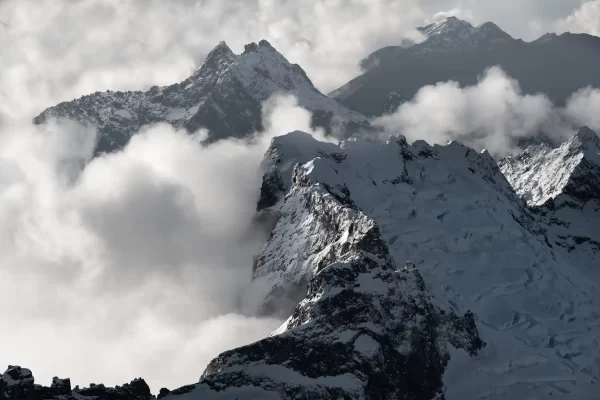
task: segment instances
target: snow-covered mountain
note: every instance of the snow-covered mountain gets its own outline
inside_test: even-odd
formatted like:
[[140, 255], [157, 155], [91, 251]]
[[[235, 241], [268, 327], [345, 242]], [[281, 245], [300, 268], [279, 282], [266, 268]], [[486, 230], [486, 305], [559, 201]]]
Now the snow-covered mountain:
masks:
[[473, 49], [479, 47], [487, 46], [504, 41], [513, 41], [514, 39], [495, 24], [491, 22], [487, 22], [481, 25], [475, 27], [468, 22], [454, 17], [449, 17], [424, 27], [417, 29], [426, 36], [427, 40], [410, 48], [410, 52], [415, 52], [462, 50]]
[[600, 284], [600, 271], [597, 267], [600, 263], [600, 230], [597, 225], [600, 221], [600, 139], [596, 133], [584, 127], [568, 141], [558, 148], [554, 149], [543, 145], [531, 146], [519, 155], [506, 158], [500, 162], [500, 167], [519, 195], [525, 199], [544, 226], [550, 245], [567, 253], [567, 257]]
[[[596, 134], [585, 128], [557, 150], [532, 146], [522, 154], [497, 163], [487, 152], [480, 153], [454, 142], [441, 146], [418, 141], [410, 145], [402, 135], [381, 143], [352, 138], [337, 145], [316, 140], [310, 134], [295, 132], [273, 139], [262, 165], [264, 175], [258, 207], [259, 213], [276, 217], [272, 234], [257, 258], [249, 303], [261, 289], [263, 296], [257, 304], [262, 313], [289, 317], [283, 325], [264, 340], [221, 354], [211, 362], [197, 382], [158, 396], [175, 400], [218, 399], [487, 399], [596, 399], [600, 382], [600, 290], [598, 231], [600, 194], [597, 189], [600, 143]], [[0, 388], [18, 379], [9, 374]], [[27, 373], [20, 373], [25, 386], [30, 387]]]
[[547, 34], [532, 42], [514, 39], [490, 21], [476, 27], [453, 16], [419, 29], [426, 37], [424, 41], [411, 46], [403, 45], [385, 47], [374, 52], [361, 62], [364, 73], [331, 93], [329, 94], [351, 108], [369, 116], [377, 116], [385, 113], [384, 105], [391, 92], [395, 92], [406, 98], [412, 98], [421, 87], [451, 80], [464, 85], [474, 85], [486, 68], [499, 65], [512, 77], [518, 80], [524, 92], [529, 94], [544, 93], [555, 103], [562, 105], [572, 93], [586, 86], [600, 87], [600, 76], [596, 72], [600, 67], [600, 38], [588, 35], [566, 33], [561, 35]]
[[[600, 371], [600, 312], [599, 282], [592, 273], [598, 251], [579, 252], [574, 259], [568, 248], [550, 242], [559, 239], [547, 216], [530, 207], [517, 195], [489, 153], [478, 153], [455, 142], [442, 146], [431, 146], [420, 140], [409, 146], [403, 137], [391, 138], [385, 145], [350, 139], [339, 145], [318, 142], [308, 135], [297, 132], [275, 139], [266, 157], [260, 210], [278, 212], [278, 221], [258, 260], [255, 272], [255, 286], [268, 288], [263, 305], [266, 312], [292, 313], [293, 317], [275, 335], [295, 336], [294, 329], [308, 336], [313, 329], [320, 333], [301, 346], [307, 349], [338, 346], [341, 323], [356, 338], [356, 322], [363, 323], [362, 317], [353, 318], [357, 290], [375, 294], [415, 293], [402, 284], [386, 280], [383, 286], [375, 271], [387, 271], [386, 262], [373, 264], [371, 271], [358, 273], [346, 265], [356, 246], [364, 250], [362, 235], [374, 237], [366, 248], [375, 258], [388, 254], [396, 268], [406, 260], [412, 260], [428, 291], [433, 294], [432, 307], [450, 313], [473, 315], [479, 339], [488, 345], [469, 355], [447, 340], [451, 357], [443, 375], [442, 390], [446, 399], [483, 398], [556, 398], [595, 399]], [[271, 389], [277, 393], [273, 398], [314, 398], [316, 387], [339, 390], [343, 384], [346, 398], [395, 398], [391, 391], [380, 397], [365, 392], [374, 376], [359, 370], [365, 379], [360, 387], [353, 378], [332, 382], [331, 373], [338, 374], [337, 363], [330, 363], [331, 371], [318, 366], [312, 376], [288, 360], [287, 344], [272, 347], [285, 349], [283, 358], [262, 360], [257, 354], [247, 358], [243, 349], [235, 350], [214, 361], [200, 384], [190, 390], [189, 398], [210, 393], [208, 389], [259, 388], [261, 394]], [[333, 326], [324, 331], [314, 326], [322, 321], [312, 313], [304, 314], [304, 307], [323, 301]], [[587, 221], [572, 210], [571, 220], [593, 229], [599, 220], [597, 214]], [[381, 297], [374, 304], [368, 303], [369, 318], [379, 324]], [[403, 392], [404, 398], [433, 398], [410, 390]], [[306, 385], [309, 395], [297, 394], [295, 385]], [[331, 290], [345, 301], [329, 301]], [[263, 363], [283, 364], [285, 368], [263, 367]], [[396, 321], [395, 313], [388, 312], [385, 321]], [[271, 347], [258, 343], [254, 344], [269, 354]], [[298, 326], [297, 319], [303, 317], [308, 323]], [[328, 278], [335, 289], [323, 286]], [[334, 390], [330, 398], [344, 397]], [[337, 284], [340, 275], [348, 281]], [[582, 133], [569, 142], [577, 143]], [[284, 391], [291, 380], [290, 393]], [[234, 366], [241, 359], [244, 367]], [[372, 332], [382, 332], [378, 325]]]
[[338, 129], [349, 134], [369, 126], [366, 118], [357, 112], [351, 110], [318, 91], [301, 67], [288, 61], [267, 42], [263, 41], [246, 45], [244, 53], [237, 55], [223, 42], [210, 52], [202, 66], [183, 82], [160, 88], [156, 86], [145, 92], [97, 92], [47, 109], [33, 120], [37, 123], [43, 123], [52, 117], [67, 118], [96, 126], [99, 131], [98, 152], [106, 152], [121, 148], [127, 143], [131, 135], [135, 133], [145, 124], [165, 122], [192, 132], [205, 127], [210, 131], [209, 141], [227, 137], [241, 137], [262, 129], [261, 103], [276, 94], [292, 94], [298, 98], [299, 105], [312, 112], [314, 125], [329, 129]]
[[[487, 152], [480, 153], [454, 142], [441, 146], [419, 141], [409, 145], [402, 135], [384, 142], [352, 138], [337, 144], [322, 142], [301, 131], [274, 138], [262, 164], [263, 180], [257, 207], [259, 217], [272, 223], [272, 234], [256, 258], [253, 283], [244, 302], [264, 314], [287, 318], [285, 323], [268, 337], [253, 344], [225, 352], [211, 362], [198, 381], [172, 391], [162, 390], [158, 397], [179, 400], [222, 399], [546, 399], [598, 399], [600, 379], [600, 219], [600, 138], [584, 127], [574, 137], [556, 149], [539, 144], [497, 163]], [[313, 124], [330, 128], [341, 126], [347, 133], [369, 127], [366, 118], [317, 91], [300, 67], [290, 63], [265, 40], [236, 55], [223, 42], [210, 53], [202, 67], [182, 83], [143, 92], [114, 92], [98, 93], [52, 107], [35, 119], [40, 124], [52, 117], [70, 118], [97, 126], [101, 134], [97, 152], [118, 150], [145, 124], [163, 121], [192, 132], [204, 126], [212, 132], [211, 140], [242, 136], [261, 129], [261, 103], [276, 93], [296, 94], [300, 104], [313, 112]], [[548, 82], [531, 58], [537, 54], [548, 69], [552, 59], [600, 48], [599, 42], [582, 35], [547, 36], [531, 44], [515, 40], [490, 23], [475, 27], [454, 17], [420, 29], [429, 39], [411, 47], [381, 49], [371, 61], [371, 69], [336, 95], [350, 104], [358, 98], [368, 114], [389, 113], [413, 94], [407, 89], [447, 78], [470, 84], [489, 62], [503, 60], [530, 79], [522, 86], [531, 88]], [[0, 378], [0, 400], [76, 399], [145, 400], [153, 397], [141, 378], [114, 389], [99, 385], [72, 389], [69, 379], [54, 379], [50, 387], [35, 385], [32, 372], [12, 365]], [[594, 52], [553, 88], [566, 91], [581, 80], [596, 81], [583, 73], [600, 61]]]
[[343, 150], [331, 154], [332, 145], [319, 143], [306, 133], [294, 132], [275, 141], [269, 157], [284, 151], [293, 158], [307, 156], [315, 150], [323, 156], [303, 165], [290, 165], [291, 159], [281, 159], [281, 174], [288, 190], [284, 200], [273, 205], [280, 215], [270, 239], [259, 256], [255, 272], [257, 286], [270, 288], [265, 299], [266, 309], [290, 316], [286, 322], [268, 338], [247, 346], [226, 352], [211, 362], [198, 384], [187, 387], [188, 393], [172, 397], [178, 399], [341, 399], [385, 399], [400, 398], [431, 399], [442, 394], [443, 374], [450, 356], [449, 347], [464, 350], [465, 357], [474, 356], [485, 346], [478, 335], [472, 313], [466, 310], [462, 317], [448, 307], [442, 308], [433, 299], [419, 271], [409, 264], [403, 268], [391, 256], [378, 224], [355, 205], [341, 181], [323, 180], [322, 174], [331, 174], [330, 165], [346, 164], [338, 156]]
[[595, 202], [600, 200], [600, 139], [596, 133], [587, 127], [583, 127], [568, 141], [558, 148], [554, 149], [545, 145], [531, 146], [519, 155], [508, 157], [500, 162], [501, 169], [517, 192], [525, 197], [528, 203], [533, 206], [542, 206], [554, 203], [553, 207], [573, 206], [582, 207], [588, 202]]

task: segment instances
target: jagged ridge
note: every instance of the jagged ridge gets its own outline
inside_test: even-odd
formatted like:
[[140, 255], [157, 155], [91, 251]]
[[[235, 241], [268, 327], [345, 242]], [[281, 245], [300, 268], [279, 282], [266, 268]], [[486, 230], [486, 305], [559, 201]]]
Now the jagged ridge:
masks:
[[97, 92], [47, 109], [34, 119], [34, 123], [43, 123], [52, 118], [68, 118], [97, 127], [99, 131], [98, 152], [107, 152], [122, 148], [133, 134], [139, 131], [142, 126], [162, 122], [193, 132], [205, 127], [210, 132], [209, 141], [229, 137], [241, 137], [263, 129], [261, 111], [262, 103], [273, 95], [280, 94], [296, 95], [300, 105], [313, 113], [313, 126], [324, 127], [327, 131], [338, 130], [340, 134], [356, 132], [361, 129], [368, 129], [368, 122], [364, 116], [345, 107], [317, 90], [301, 67], [288, 61], [266, 41], [245, 45], [245, 51], [240, 55], [235, 55], [224, 41], [210, 52], [202, 66], [187, 79], [180, 83], [160, 88], [155, 86], [146, 92]]
[[[292, 178], [292, 165], [300, 163], [311, 181], [316, 182], [341, 204], [360, 210], [377, 224], [393, 260], [413, 259], [426, 284], [442, 307], [453, 310], [472, 310], [481, 336], [489, 345], [474, 362], [454, 353], [444, 378], [447, 399], [490, 396], [490, 388], [501, 386], [507, 398], [543, 397], [549, 394], [593, 399], [594, 387], [600, 376], [598, 365], [600, 349], [595, 340], [600, 322], [597, 295], [600, 280], [589, 273], [593, 268], [597, 251], [578, 252], [575, 259], [568, 249], [554, 245], [555, 232], [549, 229], [546, 218], [519, 198], [489, 154], [476, 152], [455, 142], [445, 146], [431, 146], [420, 140], [409, 146], [404, 138], [392, 138], [386, 143], [370, 143], [363, 140], [348, 140], [338, 145], [317, 142], [308, 135], [298, 132], [274, 139], [265, 161], [266, 178], [262, 190], [262, 198], [270, 198], [271, 211], [287, 205], [290, 195], [283, 200]], [[314, 223], [310, 217], [299, 216], [296, 224], [278, 225], [262, 253], [255, 273], [257, 285], [275, 289], [266, 294], [264, 306], [270, 311], [272, 304], [289, 305], [302, 295], [303, 278], [314, 276], [314, 266], [329, 254], [343, 235], [338, 236], [325, 232], [302, 239], [303, 228]], [[598, 220], [597, 214], [590, 220], [570, 218], [583, 228], [594, 229]], [[280, 216], [288, 215], [282, 207]]]
[[[303, 286], [302, 300], [293, 310], [292, 315], [281, 328], [268, 338], [251, 345], [226, 352], [210, 363], [199, 384], [189, 388], [184, 398], [217, 398], [229, 396], [242, 398], [315, 399], [343, 398], [348, 399], [430, 399], [441, 393], [443, 372], [449, 359], [447, 345], [463, 349], [473, 356], [484, 346], [478, 335], [472, 313], [459, 318], [453, 311], [444, 311], [434, 304], [422, 278], [417, 270], [399, 270], [395, 265], [380, 234], [378, 226], [361, 212], [338, 200], [337, 195], [309, 177], [309, 171], [298, 166], [293, 172], [292, 187], [280, 209], [280, 216], [268, 247], [277, 248], [284, 254], [292, 241], [299, 243], [310, 253], [320, 255], [307, 261], [308, 290]], [[285, 260], [279, 258], [269, 265], [280, 272], [290, 268]], [[259, 260], [258, 270], [264, 267], [267, 256]]]

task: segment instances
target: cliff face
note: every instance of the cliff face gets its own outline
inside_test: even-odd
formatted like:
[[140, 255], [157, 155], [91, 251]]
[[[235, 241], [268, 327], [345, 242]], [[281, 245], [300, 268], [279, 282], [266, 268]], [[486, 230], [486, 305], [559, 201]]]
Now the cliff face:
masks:
[[339, 398], [352, 399], [431, 399], [442, 394], [444, 372], [449, 359], [449, 346], [460, 349], [473, 356], [485, 345], [479, 337], [473, 314], [467, 311], [463, 317], [450, 310], [443, 310], [433, 300], [419, 271], [412, 267], [402, 268], [394, 262], [376, 223], [340, 194], [339, 189], [329, 188], [311, 177], [311, 168], [298, 166], [294, 169], [290, 189], [280, 209], [276, 227], [258, 262], [257, 275], [268, 269], [268, 279], [275, 283], [265, 299], [266, 312], [291, 312], [291, 317], [271, 336], [251, 345], [225, 352], [211, 362], [197, 385], [191, 386], [182, 398], [212, 398], [218, 396], [238, 398], [323, 399]]

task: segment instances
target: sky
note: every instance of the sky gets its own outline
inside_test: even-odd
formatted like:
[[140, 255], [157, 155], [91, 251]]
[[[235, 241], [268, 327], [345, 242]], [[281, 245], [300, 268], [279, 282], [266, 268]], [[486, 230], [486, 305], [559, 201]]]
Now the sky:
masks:
[[[143, 89], [184, 80], [222, 39], [239, 53], [246, 43], [266, 39], [291, 61], [299, 63], [322, 92], [333, 90], [360, 73], [358, 61], [380, 47], [420, 36], [414, 28], [453, 14], [477, 24], [491, 20], [516, 37], [531, 40], [547, 31], [600, 34], [600, 1], [559, 0], [235, 0], [231, 1], [203, 0], [0, 0], [0, 201], [0, 290], [6, 303], [0, 309], [0, 364], [19, 364], [31, 368], [39, 383], [49, 384], [52, 376], [72, 377], [74, 384], [103, 383], [115, 385], [142, 375], [156, 392], [162, 385], [172, 388], [198, 380], [207, 363], [223, 350], [259, 339], [278, 327], [281, 321], [258, 317], [238, 301], [251, 279], [252, 258], [265, 240], [265, 233], [251, 224], [260, 185], [258, 167], [271, 137], [297, 129], [309, 130], [310, 115], [289, 98], [277, 98], [263, 106], [267, 129], [249, 141], [224, 141], [204, 148], [197, 145], [206, 132], [190, 136], [161, 125], [146, 128], [121, 152], [92, 160], [95, 131], [65, 122], [36, 127], [29, 120], [47, 107], [94, 91]], [[552, 120], [557, 111], [542, 97], [521, 96], [518, 85], [498, 69], [492, 69], [473, 88], [458, 88], [450, 82], [424, 88], [415, 98], [382, 124], [439, 141], [448, 139], [440, 126], [453, 123], [457, 129], [524, 132]], [[600, 103], [598, 92], [582, 91], [561, 113], [588, 120]], [[427, 119], [432, 98], [441, 115], [460, 119]], [[481, 107], [488, 110], [498, 110], [474, 121], [469, 111]]]
[[446, 15], [457, 15], [476, 24], [492, 20], [513, 36], [531, 40], [548, 31], [573, 31], [599, 34], [600, 0], [582, 3], [578, 0], [246, 0], [219, 1], [215, 0], [40, 0], [1, 0], [0, 5], [0, 43], [3, 53], [0, 63], [0, 112], [34, 115], [44, 108], [98, 90], [124, 90], [145, 89], [155, 84], [164, 85], [185, 79], [201, 63], [208, 52], [222, 40], [226, 41], [234, 51], [241, 52], [246, 43], [267, 39], [291, 61], [299, 63], [323, 92], [328, 92], [342, 85], [360, 73], [358, 62], [373, 51], [386, 45], [399, 44], [403, 38], [418, 35], [414, 28]]

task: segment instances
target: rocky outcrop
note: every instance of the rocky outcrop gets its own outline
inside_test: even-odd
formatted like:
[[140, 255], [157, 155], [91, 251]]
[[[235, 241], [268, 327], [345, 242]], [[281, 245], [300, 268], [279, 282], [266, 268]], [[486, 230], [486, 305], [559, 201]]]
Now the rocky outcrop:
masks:
[[7, 370], [0, 377], [0, 399], [13, 400], [83, 400], [87, 399], [92, 400], [149, 400], [154, 398], [148, 386], [143, 379], [135, 379], [131, 383], [120, 386], [113, 387], [107, 387], [101, 384], [99, 385], [92, 384], [87, 388], [79, 388], [77, 385], [73, 390], [69, 379], [61, 379], [54, 377], [50, 387], [42, 386], [34, 383], [34, 378], [30, 370], [19, 366], [9, 366]]

